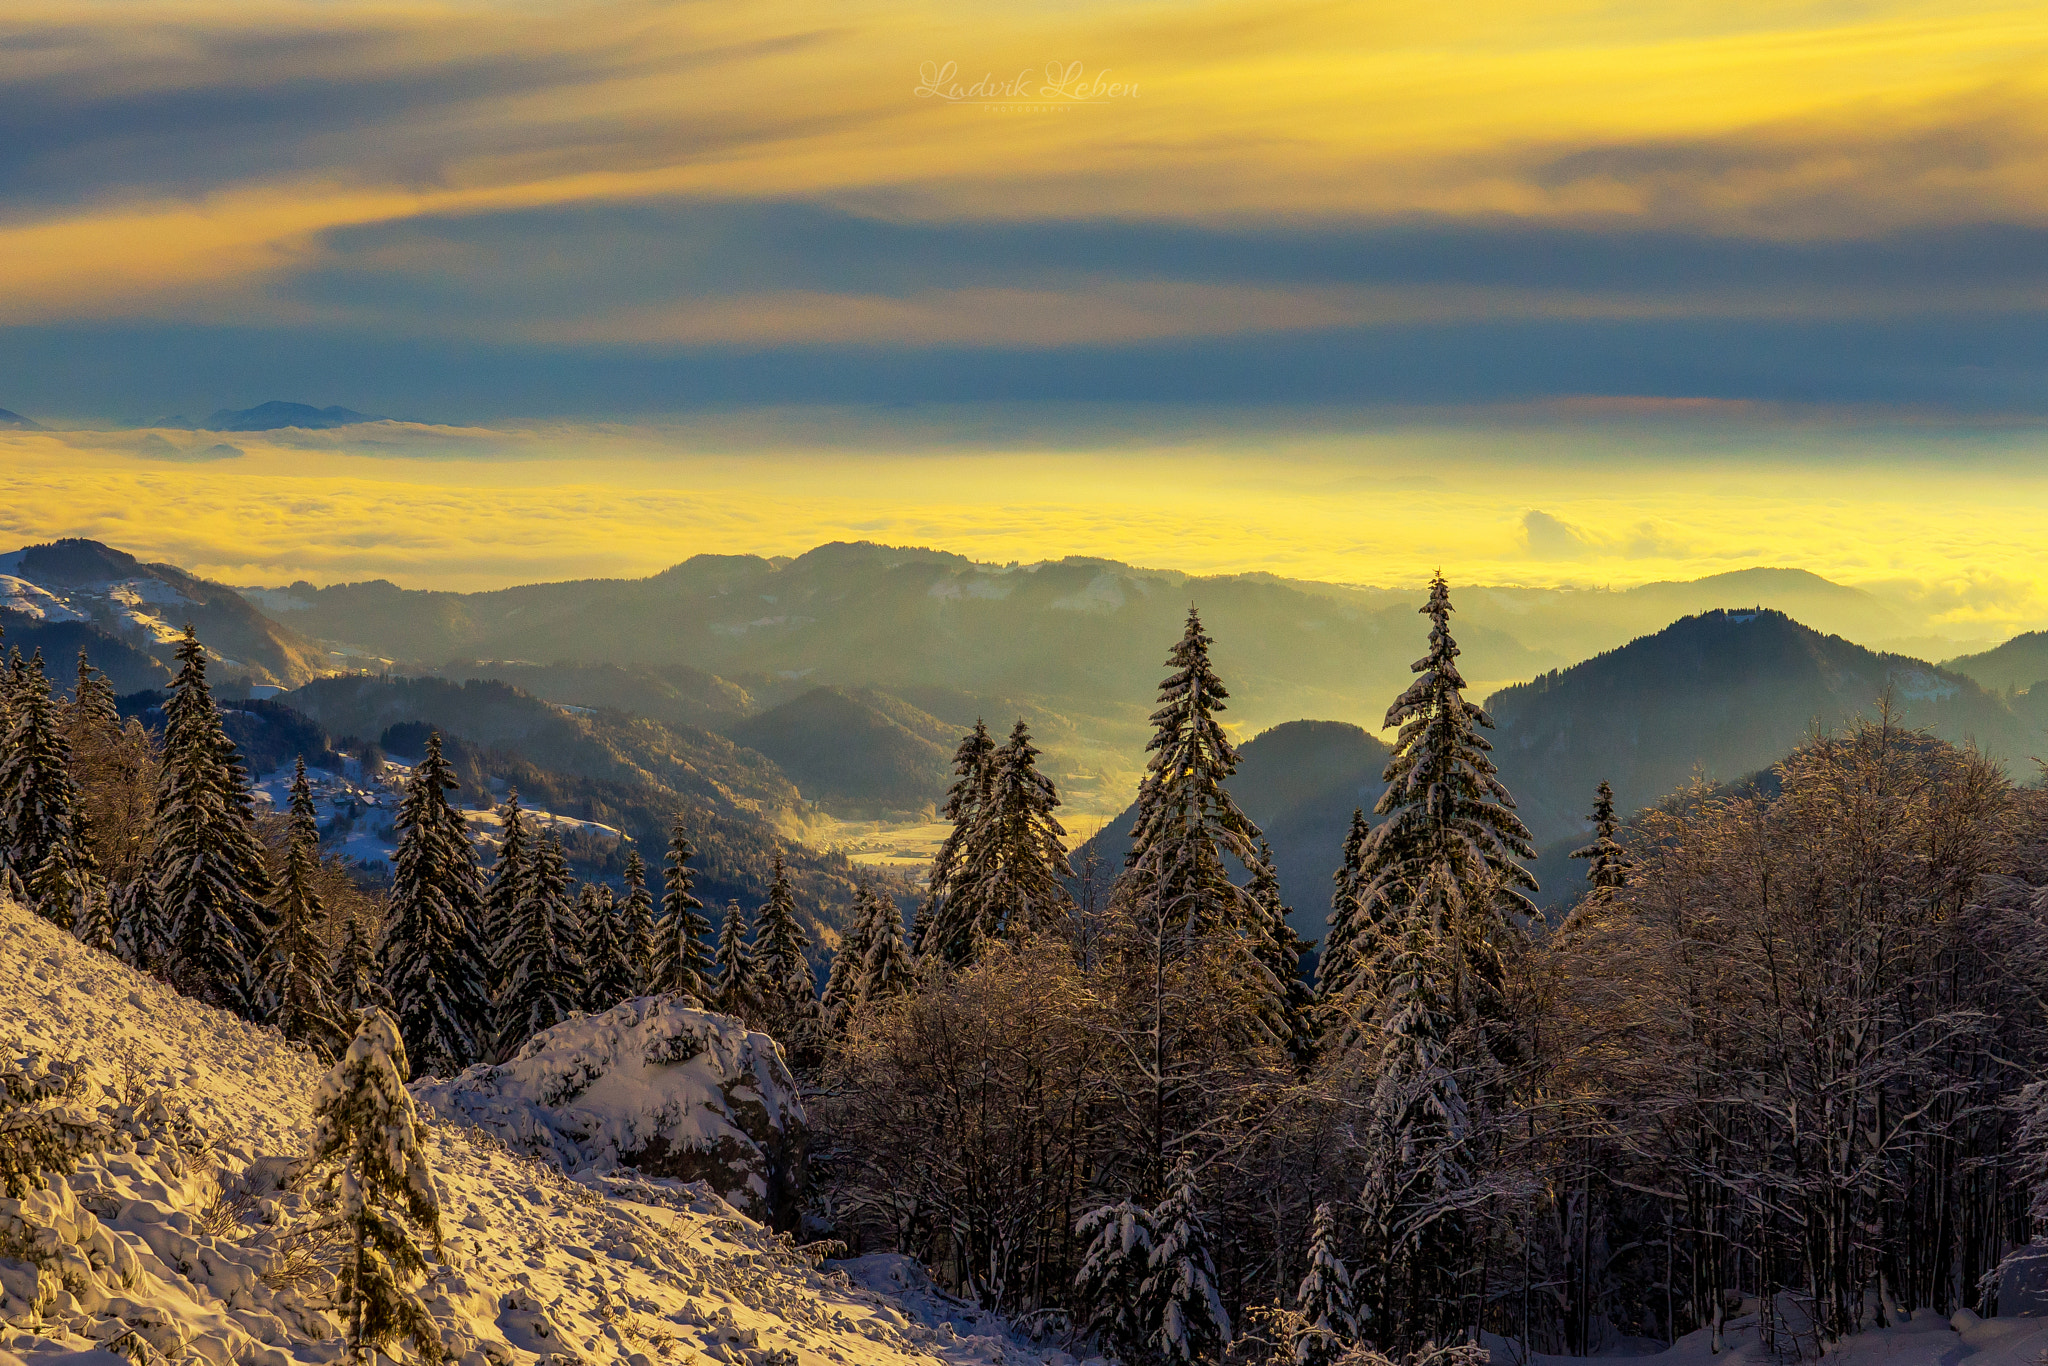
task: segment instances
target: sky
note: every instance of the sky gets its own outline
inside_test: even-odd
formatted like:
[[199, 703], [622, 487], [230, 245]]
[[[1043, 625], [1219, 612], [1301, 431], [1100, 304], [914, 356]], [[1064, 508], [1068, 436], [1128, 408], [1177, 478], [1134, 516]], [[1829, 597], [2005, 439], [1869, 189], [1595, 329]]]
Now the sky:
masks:
[[[1758, 557], [1958, 601], [1956, 621], [2035, 622], [2044, 609], [2024, 524], [2044, 511], [2030, 470], [2048, 418], [2048, 10], [2037, 4], [1509, 0], [1431, 7], [1371, 0], [1011, 0], [995, 3], [448, 0], [21, 0], [0, 18], [0, 406], [81, 435], [13, 437], [2, 525], [25, 537], [109, 527], [227, 572], [487, 582], [652, 567], [698, 548], [782, 550], [861, 530], [1002, 558], [1088, 552], [1186, 568], [1263, 567], [1364, 581], [1398, 580], [1439, 556], [1494, 579], [1631, 581]], [[341, 405], [406, 421], [348, 451], [239, 440], [240, 459], [199, 464], [133, 448], [137, 426], [275, 399]], [[1431, 494], [1385, 481], [1462, 474], [1483, 487]], [[1151, 492], [1193, 466], [1209, 488]]]

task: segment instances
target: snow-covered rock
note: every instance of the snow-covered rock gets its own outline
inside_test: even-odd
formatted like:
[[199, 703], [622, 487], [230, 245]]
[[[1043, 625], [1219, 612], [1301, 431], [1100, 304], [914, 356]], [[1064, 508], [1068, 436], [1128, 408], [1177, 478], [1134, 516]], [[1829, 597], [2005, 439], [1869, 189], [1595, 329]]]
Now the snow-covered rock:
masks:
[[452, 1080], [421, 1083], [414, 1088], [419, 1100], [445, 1116], [488, 1129], [513, 1150], [546, 1159], [570, 1173], [632, 1169], [651, 1177], [702, 1182], [751, 1216], [791, 1228], [805, 1182], [806, 1119], [794, 1081], [775, 1041], [726, 1016], [699, 1009], [685, 997], [654, 996], [632, 999], [606, 1012], [572, 1019], [534, 1036], [507, 1064], [474, 1066]]

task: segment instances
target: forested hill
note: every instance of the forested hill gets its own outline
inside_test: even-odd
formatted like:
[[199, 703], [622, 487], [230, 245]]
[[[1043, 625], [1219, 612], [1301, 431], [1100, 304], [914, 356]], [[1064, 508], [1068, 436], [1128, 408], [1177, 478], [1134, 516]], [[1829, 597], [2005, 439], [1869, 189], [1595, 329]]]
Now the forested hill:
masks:
[[1991, 650], [1955, 658], [1946, 662], [1944, 667], [1972, 678], [1987, 688], [2033, 690], [2036, 684], [2048, 679], [2048, 631], [2031, 631], [2017, 635]]
[[1957, 743], [1971, 741], [2011, 767], [2040, 749], [2042, 738], [2036, 727], [1970, 678], [1918, 660], [1876, 652], [1812, 629], [1775, 610], [1718, 610], [1692, 616], [1611, 652], [1496, 693], [1485, 703], [1498, 727], [1492, 737], [1501, 774], [1540, 844], [1579, 832], [1599, 781], [1611, 782], [1618, 807], [1629, 812], [1662, 798], [1700, 771], [1711, 779], [1729, 779], [1774, 764], [1818, 727], [1833, 730], [1855, 715], [1873, 715], [1886, 695], [1903, 722]]

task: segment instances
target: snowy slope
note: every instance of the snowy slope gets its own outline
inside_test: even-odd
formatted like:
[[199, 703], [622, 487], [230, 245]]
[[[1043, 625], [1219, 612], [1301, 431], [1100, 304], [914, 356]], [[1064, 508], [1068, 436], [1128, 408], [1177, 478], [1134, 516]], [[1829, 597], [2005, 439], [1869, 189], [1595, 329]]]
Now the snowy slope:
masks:
[[[0, 1040], [9, 1061], [30, 1053], [84, 1060], [97, 1080], [79, 1100], [123, 1121], [127, 1137], [29, 1201], [0, 1203], [0, 1366], [125, 1366], [95, 1344], [113, 1345], [145, 1366], [176, 1360], [213, 1366], [315, 1366], [343, 1355], [323, 1299], [328, 1277], [307, 1267], [305, 1198], [278, 1189], [279, 1176], [304, 1139], [318, 1067], [274, 1034], [180, 997], [13, 906], [0, 902]], [[1038, 1347], [937, 1293], [907, 1259], [875, 1256], [821, 1268], [699, 1185], [632, 1182], [590, 1174], [578, 1181], [423, 1109], [428, 1154], [440, 1179], [448, 1255], [423, 1293], [458, 1366], [702, 1366], [931, 1366], [1072, 1366], [1072, 1357]], [[40, 1240], [56, 1276], [7, 1252]], [[167, 1103], [117, 1109], [115, 1092], [137, 1098], [158, 1091]]]
[[[324, 851], [365, 867], [391, 866], [396, 858], [395, 821], [413, 767], [388, 760], [371, 769], [354, 756], [344, 756], [341, 771], [309, 765], [307, 774]], [[564, 835], [580, 831], [614, 843], [624, 837], [617, 828], [528, 806], [522, 812], [529, 833]], [[282, 766], [251, 781], [253, 795], [279, 813], [287, 809], [294, 767]], [[501, 840], [502, 822], [496, 811], [460, 810], [480, 848], [495, 849]]]

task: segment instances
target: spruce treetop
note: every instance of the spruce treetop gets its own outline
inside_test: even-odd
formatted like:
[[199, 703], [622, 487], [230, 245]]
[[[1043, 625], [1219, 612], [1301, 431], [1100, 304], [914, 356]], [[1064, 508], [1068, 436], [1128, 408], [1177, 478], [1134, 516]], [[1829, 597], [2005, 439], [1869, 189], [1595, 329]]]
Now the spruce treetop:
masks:
[[706, 940], [712, 927], [694, 890], [694, 871], [689, 865], [696, 852], [679, 818], [672, 827], [667, 853], [661, 918], [655, 932], [656, 943], [652, 963], [652, 990], [689, 995], [707, 1004], [713, 996], [717, 967]]
[[1589, 819], [1594, 828], [1594, 838], [1589, 844], [1572, 852], [1571, 858], [1588, 860], [1587, 879], [1592, 888], [1603, 891], [1618, 890], [1626, 885], [1634, 863], [1617, 837], [1621, 825], [1615, 813], [1613, 794], [1609, 783], [1603, 780], [1598, 787], [1594, 807]]
[[1518, 910], [1531, 915], [1535, 910], [1522, 891], [1535, 891], [1535, 881], [1516, 859], [1535, 857], [1529, 831], [1514, 811], [1514, 802], [1490, 758], [1491, 744], [1479, 731], [1494, 726], [1484, 709], [1463, 697], [1464, 681], [1455, 662], [1460, 652], [1450, 630], [1451, 603], [1447, 584], [1440, 572], [1431, 581], [1429, 602], [1420, 610], [1431, 622], [1428, 653], [1410, 667], [1417, 677], [1387, 710], [1384, 725], [1400, 730], [1383, 776], [1388, 785], [1374, 811], [1389, 818], [1372, 832], [1367, 861], [1381, 878], [1401, 864], [1398, 876], [1414, 878], [1436, 863], [1461, 869], [1475, 859], [1504, 883]]
[[1158, 913], [1196, 938], [1212, 929], [1237, 929], [1259, 912], [1246, 891], [1230, 882], [1225, 854], [1247, 868], [1256, 866], [1259, 831], [1229, 795], [1224, 783], [1235, 771], [1239, 756], [1216, 718], [1228, 694], [1209, 662], [1210, 638], [1203, 629], [1197, 611], [1191, 607], [1183, 635], [1168, 657], [1174, 672], [1162, 681], [1146, 773], [1140, 787], [1121, 894], [1131, 902], [1149, 902]]

